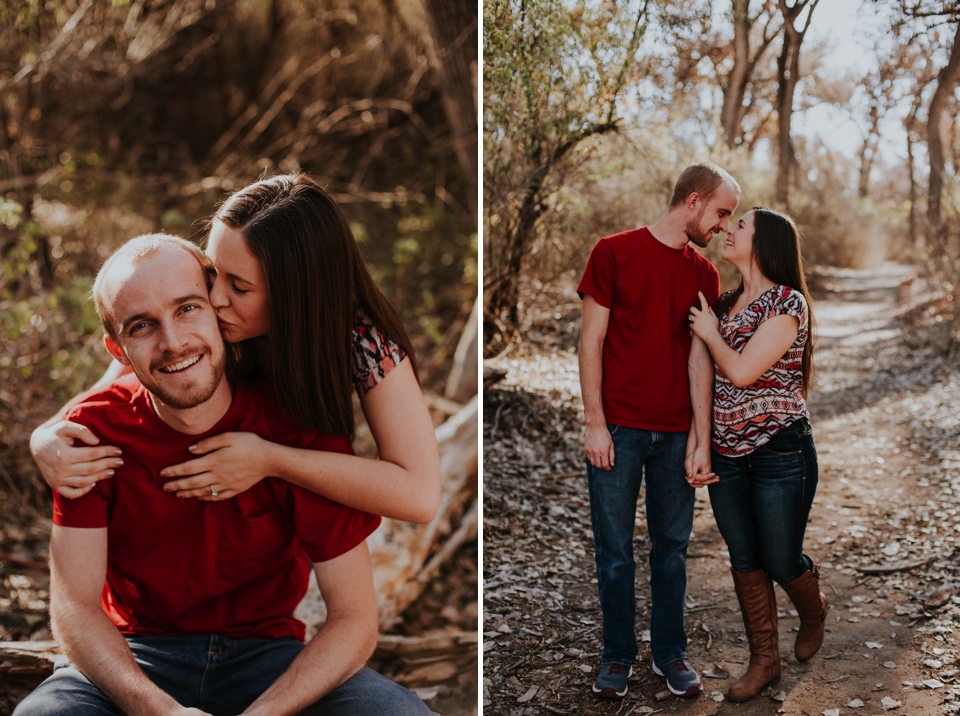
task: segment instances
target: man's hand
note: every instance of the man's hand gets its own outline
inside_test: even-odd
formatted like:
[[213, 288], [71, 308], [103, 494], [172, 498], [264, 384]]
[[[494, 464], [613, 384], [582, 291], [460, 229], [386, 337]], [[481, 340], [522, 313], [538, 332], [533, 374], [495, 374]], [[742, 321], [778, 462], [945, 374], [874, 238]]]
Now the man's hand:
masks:
[[593, 427], [588, 426], [584, 448], [588, 460], [592, 466], [609, 471], [614, 465], [615, 457], [614, 446], [610, 432], [605, 425]]
[[698, 445], [693, 451], [688, 453], [685, 460], [686, 479], [691, 486], [695, 488], [703, 487], [719, 481], [719, 477], [711, 471], [711, 462], [709, 449]]

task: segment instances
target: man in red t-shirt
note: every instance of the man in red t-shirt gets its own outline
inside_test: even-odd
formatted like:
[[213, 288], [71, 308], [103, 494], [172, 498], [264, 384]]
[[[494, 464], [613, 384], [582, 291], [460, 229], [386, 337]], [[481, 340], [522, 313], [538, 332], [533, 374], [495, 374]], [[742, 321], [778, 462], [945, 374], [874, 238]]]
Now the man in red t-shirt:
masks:
[[[135, 372], [100, 391], [86, 394], [70, 406], [66, 417], [89, 428], [102, 439], [123, 449], [124, 463], [113, 480], [99, 482], [90, 493], [71, 501], [54, 494], [54, 523], [50, 546], [52, 627], [71, 664], [64, 664], [20, 705], [15, 714], [291, 714], [429, 714], [429, 709], [414, 694], [363, 666], [377, 642], [377, 609], [366, 537], [381, 523], [379, 517], [344, 506], [273, 477], [230, 499], [208, 502], [181, 499], [163, 490], [162, 467], [189, 458], [189, 446], [209, 436], [229, 431], [254, 431], [267, 439], [304, 448], [351, 453], [347, 438], [303, 430], [277, 407], [268, 389], [242, 382], [233, 387], [225, 376], [225, 350], [207, 294], [206, 263], [199, 249], [177, 237], [150, 235], [129, 241], [103, 265], [93, 289], [109, 352]], [[292, 615], [308, 586], [311, 561], [328, 613], [322, 629], [304, 646], [305, 626]]]
[[678, 179], [668, 211], [653, 225], [603, 238], [593, 250], [578, 290], [584, 302], [579, 361], [586, 426], [585, 446], [604, 641], [600, 671], [592, 691], [603, 698], [623, 698], [627, 691], [627, 680], [638, 653], [635, 631], [635, 563], [633, 543], [635, 516], [642, 478], [646, 478], [646, 516], [650, 539], [651, 645], [654, 673], [665, 676], [670, 692], [686, 696], [702, 693], [701, 681], [687, 660], [683, 613], [686, 581], [686, 551], [692, 527], [695, 489], [715, 480], [709, 466], [713, 363], [703, 343], [689, 332], [688, 315], [701, 290], [713, 306], [719, 295], [719, 275], [715, 267], [688, 244], [706, 247], [715, 234], [727, 231], [729, 219], [739, 203], [740, 187], [727, 172], [711, 164], [695, 164], [684, 170]]

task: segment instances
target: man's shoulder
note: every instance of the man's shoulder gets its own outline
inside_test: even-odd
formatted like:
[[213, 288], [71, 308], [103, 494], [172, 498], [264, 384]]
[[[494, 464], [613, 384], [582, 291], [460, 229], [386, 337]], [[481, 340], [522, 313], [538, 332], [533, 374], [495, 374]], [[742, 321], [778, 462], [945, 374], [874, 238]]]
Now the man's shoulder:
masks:
[[615, 250], [626, 248], [636, 248], [642, 246], [644, 242], [654, 238], [647, 227], [641, 227], [628, 230], [604, 237], [600, 240], [599, 244], [603, 244]]
[[67, 416], [96, 415], [105, 410], [113, 411], [131, 406], [141, 398], [144, 390], [142, 385], [136, 375], [131, 373], [123, 376], [106, 386], [82, 394], [72, 401], [68, 407]]
[[252, 432], [269, 441], [295, 447], [306, 447], [334, 452], [352, 453], [352, 446], [346, 436], [328, 434], [316, 429], [301, 426], [290, 412], [282, 408], [270, 381], [256, 378], [244, 378], [237, 381], [235, 397], [241, 414], [242, 429]]

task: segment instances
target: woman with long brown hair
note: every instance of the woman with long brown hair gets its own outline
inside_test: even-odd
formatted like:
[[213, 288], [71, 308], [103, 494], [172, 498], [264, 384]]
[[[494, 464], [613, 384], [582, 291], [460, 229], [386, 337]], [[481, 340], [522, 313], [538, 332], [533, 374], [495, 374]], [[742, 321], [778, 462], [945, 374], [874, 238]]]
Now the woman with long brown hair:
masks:
[[709, 486], [712, 509], [729, 551], [732, 573], [750, 648], [750, 662], [746, 673], [731, 686], [727, 695], [731, 701], [744, 702], [778, 680], [781, 672], [776, 599], [772, 582], [778, 582], [794, 603], [801, 621], [795, 644], [795, 657], [802, 662], [812, 657], [822, 645], [828, 600], [819, 591], [819, 568], [803, 552], [804, 533], [818, 482], [817, 457], [805, 399], [813, 378], [810, 299], [804, 277], [799, 232], [790, 217], [770, 209], [756, 208], [744, 215], [727, 238], [721, 257], [736, 266], [743, 278], [738, 288], [720, 297], [715, 313], [701, 296], [701, 306], [690, 310], [691, 329], [708, 346], [716, 365], [711, 462], [716, 478]]
[[[293, 174], [263, 179], [238, 191], [226, 201], [211, 219], [207, 252], [213, 264], [210, 295], [224, 340], [235, 348], [239, 370], [258, 373], [271, 383], [280, 403], [304, 427], [352, 437], [354, 432], [352, 394], [355, 389], [379, 453], [379, 460], [286, 447], [247, 433], [227, 433], [199, 442], [192, 450], [199, 457], [160, 472], [171, 480], [164, 488], [180, 497], [212, 501], [228, 499], [269, 475], [286, 479], [350, 507], [410, 522], [429, 522], [440, 504], [439, 460], [433, 425], [421, 393], [412, 347], [399, 316], [373, 282], [344, 214], [325, 190], [304, 174]], [[97, 480], [110, 477], [118, 459], [111, 446], [96, 446], [97, 439], [80, 425], [50, 422], [35, 430], [30, 447], [46, 481], [65, 496], [76, 497], [91, 489]]]

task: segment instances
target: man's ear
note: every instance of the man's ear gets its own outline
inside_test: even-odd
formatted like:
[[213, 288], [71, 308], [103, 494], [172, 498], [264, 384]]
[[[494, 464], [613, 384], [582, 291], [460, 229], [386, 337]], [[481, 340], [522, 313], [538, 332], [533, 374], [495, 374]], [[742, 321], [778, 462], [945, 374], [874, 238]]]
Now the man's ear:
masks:
[[123, 351], [121, 347], [113, 338], [108, 335], [104, 335], [104, 343], [107, 350], [113, 358], [123, 365], [129, 366], [130, 362]]
[[692, 211], [695, 211], [699, 205], [702, 198], [698, 192], [693, 192], [686, 197], [685, 205]]

